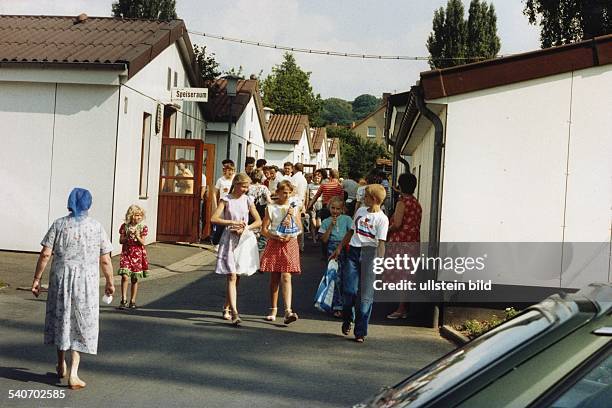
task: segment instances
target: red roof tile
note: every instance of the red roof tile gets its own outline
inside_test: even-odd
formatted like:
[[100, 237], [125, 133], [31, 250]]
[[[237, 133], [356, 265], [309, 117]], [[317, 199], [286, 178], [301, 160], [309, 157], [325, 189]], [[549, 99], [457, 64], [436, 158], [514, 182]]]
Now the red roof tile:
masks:
[[339, 145], [339, 142], [337, 138], [332, 138], [329, 143], [328, 156], [334, 156], [337, 154]]
[[300, 141], [303, 131], [309, 132], [309, 123], [307, 115], [289, 114], [281, 114], [277, 115], [272, 115], [268, 124], [268, 129], [270, 137], [270, 142], [289, 143], [297, 143]]
[[200, 82], [195, 70], [192, 46], [184, 22], [180, 20], [166, 21], [126, 19], [102, 17], [88, 17], [81, 23], [76, 22], [76, 17], [52, 16], [22, 16], [0, 15], [0, 64], [35, 64], [69, 66], [82, 66], [86, 64], [115, 69], [120, 69], [126, 64], [128, 68], [128, 77], [131, 78], [161, 52], [180, 38], [184, 39], [188, 55], [187, 70], [191, 80], [196, 86]]
[[325, 127], [321, 127], [319, 128], [314, 128], [313, 140], [312, 145], [313, 143], [313, 151], [315, 152], [319, 152], [325, 140], [326, 141], [327, 140], [326, 129]]

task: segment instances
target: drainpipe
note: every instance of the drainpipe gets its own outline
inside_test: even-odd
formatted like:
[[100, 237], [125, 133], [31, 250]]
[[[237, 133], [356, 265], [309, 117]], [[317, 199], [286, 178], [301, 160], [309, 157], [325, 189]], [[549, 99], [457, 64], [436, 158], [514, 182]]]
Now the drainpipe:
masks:
[[[431, 209], [429, 228], [428, 256], [435, 257], [439, 256], [439, 227], [441, 172], [442, 152], [444, 147], [443, 138], [443, 124], [439, 117], [425, 105], [422, 87], [414, 86], [411, 90], [414, 96], [419, 112], [427, 118], [434, 125], [434, 150], [432, 176]], [[443, 304], [439, 303], [434, 305], [432, 320], [433, 327], [438, 327], [440, 322], [440, 312]], [[437, 280], [438, 276], [436, 269], [434, 279]]]
[[[389, 146], [393, 146], [392, 169], [391, 182], [391, 187], [395, 186], [398, 176], [397, 162], [399, 161], [403, 163], [410, 174], [410, 169], [409, 164], [401, 155], [401, 151], [402, 147], [401, 145], [400, 138], [396, 138], [395, 140], [391, 139], [390, 128], [390, 124], [392, 115], [392, 111], [390, 103], [389, 98], [387, 98], [387, 106], [386, 111], [387, 115], [385, 127], [385, 135], [384, 133], [386, 144]], [[395, 206], [395, 202], [393, 194], [391, 198], [392, 208], [396, 207]], [[406, 112], [409, 111], [407, 107]]]

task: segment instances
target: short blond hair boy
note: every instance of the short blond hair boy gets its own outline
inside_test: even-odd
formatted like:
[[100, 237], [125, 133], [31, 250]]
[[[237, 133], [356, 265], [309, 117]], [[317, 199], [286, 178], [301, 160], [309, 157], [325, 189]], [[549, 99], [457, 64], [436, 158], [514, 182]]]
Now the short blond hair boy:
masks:
[[371, 197], [376, 204], [382, 204], [386, 197], [386, 190], [382, 185], [378, 184], [371, 184], [367, 186], [366, 185], [365, 194]]

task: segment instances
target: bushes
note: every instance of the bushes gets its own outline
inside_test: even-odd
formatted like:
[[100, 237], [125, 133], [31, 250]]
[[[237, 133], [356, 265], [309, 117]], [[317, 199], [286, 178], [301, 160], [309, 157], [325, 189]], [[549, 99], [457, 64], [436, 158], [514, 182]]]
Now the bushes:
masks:
[[340, 142], [340, 157], [339, 170], [342, 177], [347, 177], [350, 169], [355, 170], [363, 176], [376, 167], [376, 159], [389, 156], [383, 146], [372, 141], [365, 140], [351, 130], [340, 127], [328, 127], [327, 132], [328, 138], [339, 138]]
[[492, 315], [490, 319], [480, 321], [475, 319], [467, 320], [460, 326], [455, 328], [471, 339], [473, 339], [488, 331], [502, 323], [507, 320], [517, 315], [519, 312], [512, 307], [505, 309], [504, 314], [504, 319], [499, 319], [496, 315]]

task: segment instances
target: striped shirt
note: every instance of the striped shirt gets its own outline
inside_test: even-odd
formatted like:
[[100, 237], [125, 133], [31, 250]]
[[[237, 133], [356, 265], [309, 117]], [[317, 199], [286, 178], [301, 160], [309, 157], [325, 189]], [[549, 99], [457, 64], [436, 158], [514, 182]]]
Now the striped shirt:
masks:
[[330, 182], [325, 184], [321, 184], [317, 192], [321, 192], [323, 204], [327, 206], [332, 197], [339, 196], [344, 201], [344, 191], [341, 185], [337, 182]]

